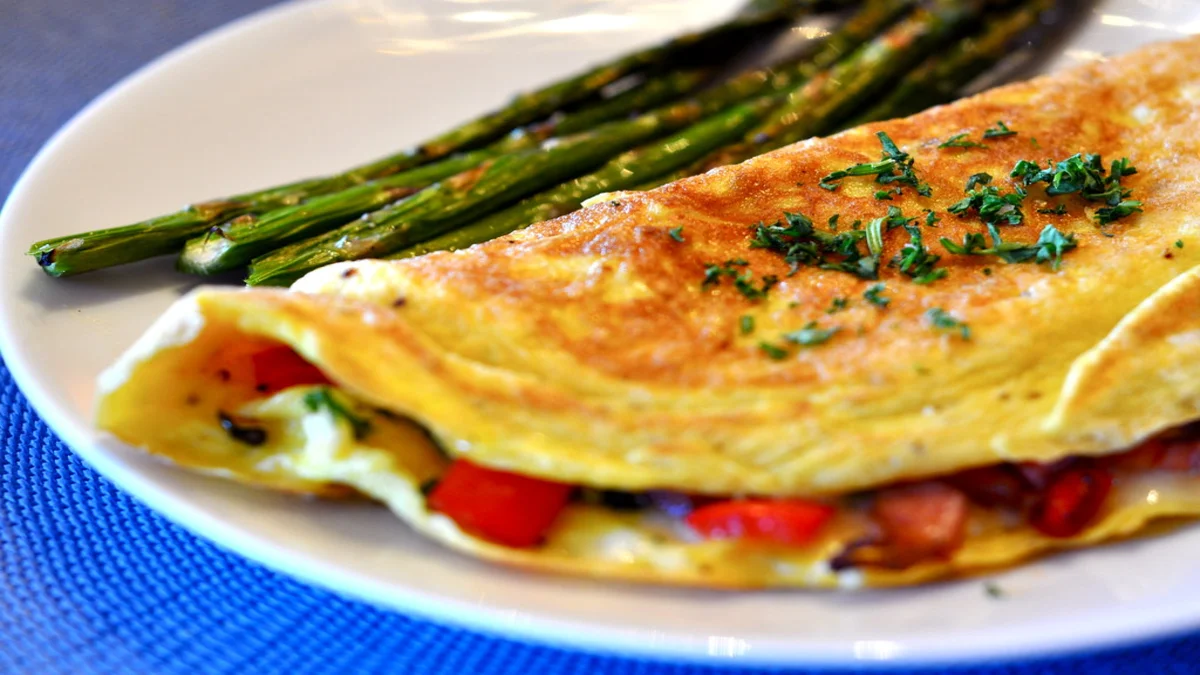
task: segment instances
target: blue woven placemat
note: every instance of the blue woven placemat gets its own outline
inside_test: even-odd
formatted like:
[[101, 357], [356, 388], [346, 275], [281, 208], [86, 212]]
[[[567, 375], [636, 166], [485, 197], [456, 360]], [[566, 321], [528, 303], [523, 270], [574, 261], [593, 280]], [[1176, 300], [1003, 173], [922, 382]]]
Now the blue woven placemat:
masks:
[[[678, 675], [723, 672], [711, 668], [591, 655], [500, 640], [432, 624], [350, 601], [281, 576], [199, 540], [133, 501], [77, 459], [37, 417], [0, 364], [0, 648], [0, 673], [384, 672], [500, 675], [533, 673]], [[189, 38], [270, 3], [266, 0], [39, 0], [0, 0], [0, 195], [5, 195], [39, 146], [80, 107], [131, 70]], [[1021, 664], [983, 664], [953, 672], [994, 675], [1005, 673], [1200, 673], [1200, 635], [1120, 651]]]

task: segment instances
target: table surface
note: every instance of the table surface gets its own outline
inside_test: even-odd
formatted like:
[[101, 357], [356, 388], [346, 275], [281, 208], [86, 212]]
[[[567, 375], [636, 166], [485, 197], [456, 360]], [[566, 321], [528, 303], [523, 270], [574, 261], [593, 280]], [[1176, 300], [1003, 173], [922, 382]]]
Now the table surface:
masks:
[[[747, 672], [586, 654], [486, 637], [381, 610], [316, 589], [270, 571], [194, 537], [140, 505], [82, 463], [32, 411], [0, 361], [0, 646], [0, 672], [253, 672], [556, 673], [638, 673], [642, 675]], [[132, 70], [188, 39], [269, 4], [273, 0], [0, 0], [0, 194], [5, 196], [40, 146], [83, 105]], [[1024, 663], [980, 664], [965, 668], [902, 672], [1015, 673], [1192, 673], [1200, 665], [1200, 634], [1112, 652]]]

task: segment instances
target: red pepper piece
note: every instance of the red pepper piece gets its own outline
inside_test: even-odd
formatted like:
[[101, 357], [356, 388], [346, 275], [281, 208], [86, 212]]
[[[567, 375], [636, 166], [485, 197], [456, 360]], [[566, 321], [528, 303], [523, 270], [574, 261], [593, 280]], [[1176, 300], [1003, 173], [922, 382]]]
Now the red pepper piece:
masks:
[[1051, 480], [1031, 515], [1031, 524], [1042, 533], [1052, 537], [1071, 537], [1082, 531], [1098, 514], [1112, 486], [1112, 476], [1106, 469], [1093, 467], [1068, 469], [1058, 474]]
[[781, 500], [751, 499], [718, 502], [697, 508], [686, 519], [687, 523], [705, 538], [714, 539], [739, 538], [788, 544], [803, 544], [812, 540], [822, 527], [834, 514], [833, 507], [812, 501], [793, 499]]
[[270, 394], [295, 386], [308, 385], [330, 384], [330, 380], [315, 366], [308, 362], [290, 347], [281, 345], [254, 354], [251, 359], [256, 387], [261, 393]]
[[482, 467], [464, 460], [456, 460], [429, 494], [428, 507], [453, 519], [461, 529], [491, 542], [516, 548], [532, 547], [540, 543], [547, 531], [565, 507], [574, 487], [568, 485]]

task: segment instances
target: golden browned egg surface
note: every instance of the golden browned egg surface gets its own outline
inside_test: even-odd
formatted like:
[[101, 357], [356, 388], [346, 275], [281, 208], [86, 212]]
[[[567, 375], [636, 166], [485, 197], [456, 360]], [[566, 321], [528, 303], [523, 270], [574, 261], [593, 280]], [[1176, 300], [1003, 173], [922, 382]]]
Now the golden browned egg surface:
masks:
[[[1200, 135], [1200, 38], [1191, 38], [1004, 88], [916, 115], [813, 140], [647, 192], [610, 194], [573, 214], [470, 249], [397, 262], [367, 261], [321, 269], [286, 291], [203, 290], [186, 298], [104, 377], [99, 423], [126, 440], [207, 471], [217, 469], [250, 482], [308, 492], [338, 481], [387, 502], [415, 526], [462, 550], [530, 565], [616, 576], [719, 585], [831, 585], [838, 580], [818, 563], [840, 544], [837, 527], [812, 551], [747, 554], [729, 542], [673, 543], [643, 519], [574, 506], [541, 551], [509, 551], [471, 538], [425, 510], [415, 487], [443, 461], [402, 424], [392, 433], [415, 449], [367, 448], [339, 436], [317, 462], [297, 403], [279, 402], [274, 410], [288, 431], [290, 460], [247, 459], [218, 436], [155, 428], [131, 412], [141, 402], [174, 395], [182, 416], [212, 427], [213, 405], [257, 406], [252, 393], [204, 376], [204, 365], [238, 341], [270, 339], [292, 345], [355, 401], [402, 415], [428, 430], [446, 452], [489, 466], [576, 484], [631, 490], [662, 488], [698, 493], [821, 497], [990, 463], [1118, 452], [1155, 433], [1200, 418]], [[1075, 195], [1048, 197], [1042, 183], [1028, 188], [1022, 225], [1000, 227], [1006, 241], [1032, 243], [1049, 223], [1078, 240], [1059, 267], [948, 253], [937, 241], [985, 231], [978, 215], [949, 215], [970, 175], [986, 171], [1006, 194], [1016, 188], [1008, 173], [1019, 160], [1059, 161], [1077, 153], [1098, 153], [1108, 163], [1126, 156], [1138, 172], [1122, 180], [1145, 210], [1101, 229], [1092, 218], [1100, 205]], [[886, 215], [895, 206], [918, 225], [945, 278], [921, 285], [887, 264], [911, 238], [903, 227], [886, 231], [878, 282], [805, 265], [793, 272], [778, 253], [750, 246], [755, 224], [802, 212], [821, 229], [837, 214], [840, 229]], [[869, 583], [901, 583], [1010, 562], [1047, 547], [1088, 543], [1138, 530], [1148, 518], [1200, 512], [1196, 484], [1180, 478], [1161, 503], [1146, 506], [1143, 487], [1124, 487], [1111, 513], [1074, 541], [1049, 542], [1023, 529], [981, 537], [938, 566], [868, 577]], [[834, 191], [818, 185], [829, 172], [881, 159], [880, 130], [912, 156], [917, 177], [932, 188], [928, 198], [905, 186], [892, 200], [877, 200], [874, 177], [849, 177]], [[748, 298], [729, 277], [704, 286], [706, 267], [735, 260], [757, 288], [768, 275], [779, 278], [763, 299]], [[788, 345], [781, 336], [811, 324], [838, 331], [821, 345]], [[927, 313], [937, 307], [967, 326], [970, 332], [937, 329]], [[938, 148], [943, 141], [964, 132], [986, 148]], [[1017, 134], [982, 140], [982, 132], [1002, 120]], [[881, 282], [887, 307], [869, 302], [863, 294]], [[762, 342], [787, 348], [779, 360], [764, 353]], [[199, 389], [209, 404], [184, 404]], [[1062, 203], [1067, 215], [1038, 213]], [[927, 227], [927, 209], [941, 218]]]

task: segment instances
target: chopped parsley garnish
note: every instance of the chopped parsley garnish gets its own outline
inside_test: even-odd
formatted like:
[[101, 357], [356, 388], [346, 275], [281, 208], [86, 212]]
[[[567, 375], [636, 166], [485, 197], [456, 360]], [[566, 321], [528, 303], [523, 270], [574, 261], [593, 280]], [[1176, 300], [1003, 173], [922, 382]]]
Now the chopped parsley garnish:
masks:
[[1005, 122], [997, 120], [997, 127], [990, 127], [983, 132], [983, 138], [985, 139], [1003, 137], [1015, 135], [1018, 133], [1008, 127]]
[[892, 200], [894, 195], [900, 195], [903, 191], [899, 188], [892, 188], [894, 189], [880, 190], [875, 192], [874, 196], [876, 200]]
[[935, 214], [934, 210], [927, 209], [926, 214], [925, 223], [926, 227], [937, 227], [935, 223], [940, 222], [941, 218]]
[[1049, 162], [1044, 170], [1038, 163], [1022, 160], [1016, 163], [1010, 175], [1021, 180], [1026, 186], [1041, 182], [1047, 183], [1046, 193], [1051, 196], [1078, 193], [1087, 200], [1103, 202], [1107, 205], [1097, 210], [1094, 215], [1098, 224], [1103, 226], [1142, 210], [1140, 201], [1128, 199], [1132, 191], [1121, 185], [1121, 178], [1138, 173], [1126, 157], [1113, 161], [1107, 174], [1101, 156], [1089, 153], [1079, 153], [1057, 163]]
[[755, 320], [753, 316], [747, 315], [743, 315], [740, 319], [739, 326], [741, 334], [747, 335], [753, 332], [755, 327]]
[[848, 306], [849, 302], [848, 298], [840, 297], [835, 297], [832, 301], [830, 306], [826, 311], [827, 314], [833, 314], [845, 310]]
[[683, 226], [678, 226], [678, 227], [670, 229], [668, 233], [671, 238], [678, 242], [684, 242], [685, 240], [682, 234], [683, 230]]
[[782, 360], [788, 356], [788, 351], [784, 348], [772, 344], [764, 341], [759, 343], [759, 348], [769, 357], [774, 360]]
[[1184, 248], [1184, 242], [1181, 240], [1176, 240], [1175, 244], [1174, 242], [1175, 247], [1180, 249]]
[[931, 308], [925, 313], [925, 317], [935, 329], [942, 331], [958, 331], [961, 337], [965, 341], [970, 340], [970, 332], [968, 324], [954, 317], [941, 308]]
[[992, 180], [992, 176], [984, 171], [979, 173], [973, 174], [969, 177], [964, 190], [968, 192], [972, 191], [976, 186], [990, 184]]
[[840, 217], [840, 214], [835, 214], [828, 219], [828, 225], [831, 232], [837, 232], [838, 226], [838, 221]]
[[1034, 262], [1038, 263], [1051, 262], [1052, 269], [1056, 271], [1060, 268], [1062, 254], [1078, 246], [1073, 234], [1065, 234], [1048, 224], [1042, 231], [1037, 242], [1033, 244], [1025, 244], [1002, 241], [998, 228], [991, 224], [987, 228], [994, 244], [989, 247], [984, 236], [978, 233], [967, 233], [961, 246], [947, 238], [940, 239], [940, 243], [948, 252], [958, 255], [994, 255], [1009, 263]]
[[791, 267], [791, 275], [804, 265], [832, 270], [845, 271], [865, 279], [876, 279], [878, 259], [863, 255], [858, 243], [866, 237], [866, 233], [856, 229], [835, 234], [816, 230], [811, 220], [801, 213], [785, 213], [783, 220], [770, 225], [760, 223], [754, 226], [754, 232], [750, 242], [750, 248], [761, 248], [780, 254]]
[[935, 269], [936, 263], [940, 260], [940, 256], [931, 254], [923, 243], [920, 227], [905, 224], [905, 229], [910, 233], [910, 240], [890, 264], [899, 268], [901, 272], [913, 278], [914, 283], [927, 284], [945, 277], [948, 272], [944, 269]]
[[1136, 212], [1142, 212], [1142, 202], [1134, 200], [1124, 200], [1113, 206], [1098, 208], [1094, 215], [1098, 224], [1102, 226], [1107, 225], [1113, 222]]
[[[875, 175], [877, 183], [886, 184], [907, 185], [913, 187], [921, 196], [931, 196], [931, 187], [918, 179], [913, 168], [913, 159], [908, 153], [901, 151], [887, 134], [881, 131], [876, 134], [881, 144], [883, 152], [880, 161], [853, 165], [843, 170], [833, 172], [820, 179], [819, 186], [827, 190], [836, 190], [838, 186], [837, 182], [847, 177]], [[880, 200], [891, 197], [880, 197], [881, 192], [875, 194]]]
[[1067, 215], [1067, 209], [1065, 204], [1059, 204], [1054, 208], [1040, 208], [1036, 211], [1041, 214], [1054, 215]]
[[989, 598], [996, 599], [1003, 599], [1006, 595], [1002, 588], [995, 583], [995, 582], [984, 582], [984, 591]]
[[977, 212], [981, 220], [987, 225], [1000, 224], [1018, 225], [1023, 221], [1024, 215], [1020, 207], [1026, 195], [1023, 191], [1002, 194], [996, 186], [990, 185], [992, 178], [988, 173], [973, 174], [969, 179], [965, 191], [968, 196], [946, 209], [952, 214], [963, 215], [973, 210]]
[[785, 333], [782, 336], [785, 341], [805, 347], [815, 346], [823, 344], [840, 331], [840, 327], [834, 327], [826, 329], [819, 328], [814, 320], [805, 325], [802, 329]]
[[335, 418], [340, 419], [350, 424], [356, 439], [360, 439], [366, 436], [371, 430], [370, 421], [356, 414], [327, 387], [320, 387], [305, 394], [303, 400], [306, 408], [311, 412], [316, 412], [322, 409], [326, 410]]
[[939, 149], [952, 148], [962, 148], [966, 149], [973, 148], [986, 148], [987, 146], [981, 143], [969, 140], [969, 133], [960, 133], [950, 138], [937, 146]]
[[752, 301], [758, 301], [764, 299], [772, 287], [778, 283], [778, 278], [770, 274], [761, 278], [761, 287], [755, 286], [752, 273], [748, 270], [739, 270], [739, 268], [747, 266], [748, 262], [741, 259], [729, 260], [722, 264], [707, 264], [705, 270], [705, 276], [701, 286], [702, 289], [718, 285], [723, 277], [733, 278], [735, 288], [745, 297]]
[[886, 308], [890, 303], [890, 299], [881, 294], [887, 289], [884, 283], [872, 284], [864, 293], [862, 297], [872, 304], [881, 308]]

